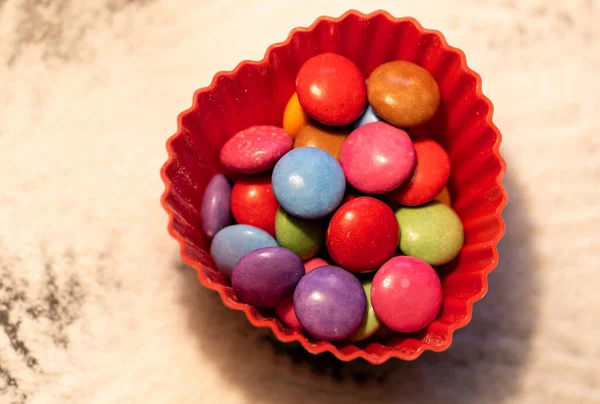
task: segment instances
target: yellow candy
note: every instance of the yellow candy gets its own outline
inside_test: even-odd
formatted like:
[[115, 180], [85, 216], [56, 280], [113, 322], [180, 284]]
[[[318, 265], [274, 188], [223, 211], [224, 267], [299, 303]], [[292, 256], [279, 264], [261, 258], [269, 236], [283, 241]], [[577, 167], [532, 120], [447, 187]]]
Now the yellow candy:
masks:
[[309, 116], [305, 113], [300, 104], [298, 98], [297, 93], [294, 93], [289, 100], [284, 111], [283, 122], [283, 129], [294, 138], [299, 133], [302, 128], [310, 122]]
[[447, 186], [445, 186], [440, 192], [434, 199], [434, 200], [444, 204], [450, 207], [451, 207], [451, 198], [449, 190]]

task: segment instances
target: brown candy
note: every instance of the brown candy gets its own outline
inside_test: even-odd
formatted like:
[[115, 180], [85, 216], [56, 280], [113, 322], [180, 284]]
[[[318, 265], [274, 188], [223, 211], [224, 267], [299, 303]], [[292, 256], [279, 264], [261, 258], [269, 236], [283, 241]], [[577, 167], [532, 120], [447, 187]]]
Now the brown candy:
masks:
[[434, 78], [423, 68], [413, 63], [405, 61], [393, 61], [378, 66], [370, 75], [367, 83], [368, 101], [378, 115], [388, 122], [400, 127], [410, 127], [423, 124], [433, 117], [439, 105], [440, 95], [438, 86]]
[[293, 148], [310, 147], [315, 147], [326, 151], [339, 161], [341, 152], [342, 146], [351, 131], [351, 128], [339, 127], [330, 127], [317, 124], [308, 124], [302, 128], [295, 139]]

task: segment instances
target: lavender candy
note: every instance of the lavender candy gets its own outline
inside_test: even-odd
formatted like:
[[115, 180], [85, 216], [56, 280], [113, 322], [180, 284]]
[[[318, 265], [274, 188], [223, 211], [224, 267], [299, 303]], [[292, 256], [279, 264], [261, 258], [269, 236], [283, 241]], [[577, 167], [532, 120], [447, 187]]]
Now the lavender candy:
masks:
[[354, 275], [339, 267], [333, 266], [322, 266], [308, 273], [301, 279], [294, 292], [294, 309], [297, 317], [303, 328], [316, 338], [331, 341], [338, 341], [349, 337], [360, 328], [365, 318], [367, 304], [365, 292], [360, 282]]
[[230, 204], [232, 188], [225, 176], [222, 174], [217, 174], [212, 177], [205, 190], [202, 202], [201, 211], [201, 215], [202, 229], [205, 235], [211, 240], [218, 231], [231, 224]]
[[234, 291], [241, 301], [258, 307], [275, 307], [293, 294], [296, 286], [305, 272], [303, 263], [298, 256], [289, 250], [281, 247], [265, 247], [247, 253], [237, 264], [233, 269], [232, 284]]

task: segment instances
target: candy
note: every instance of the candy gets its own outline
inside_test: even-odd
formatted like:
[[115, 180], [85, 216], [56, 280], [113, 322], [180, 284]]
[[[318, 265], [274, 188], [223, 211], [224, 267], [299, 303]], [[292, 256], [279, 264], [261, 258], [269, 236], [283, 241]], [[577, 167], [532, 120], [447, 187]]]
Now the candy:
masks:
[[451, 208], [438, 202], [433, 202], [419, 207], [402, 207], [395, 212], [402, 234], [399, 245], [401, 250], [404, 254], [420, 258], [431, 265], [441, 265], [449, 262], [455, 258], [459, 253], [464, 241], [463, 227], [460, 219]]
[[205, 235], [211, 240], [217, 232], [231, 223], [230, 204], [232, 189], [226, 177], [222, 174], [215, 174], [207, 185], [203, 197], [201, 209], [201, 215], [202, 229]]
[[[408, 61], [393, 61], [375, 68], [367, 81], [355, 63], [340, 55], [325, 53], [310, 58], [301, 66], [296, 78], [295, 91], [288, 100], [283, 115], [283, 128], [272, 126], [254, 126], [238, 132], [221, 148], [220, 161], [225, 171], [237, 178], [232, 188], [224, 175], [218, 174], [207, 185], [201, 211], [201, 227], [209, 240], [212, 236], [211, 255], [217, 269], [232, 281], [233, 299], [257, 307], [273, 308], [284, 327], [303, 330], [320, 340], [345, 341], [348, 348], [370, 338], [393, 338], [396, 332], [410, 333], [423, 329], [435, 320], [441, 308], [443, 293], [440, 279], [432, 266], [448, 263], [459, 254], [464, 242], [463, 225], [452, 209], [448, 184], [451, 169], [449, 156], [438, 143], [421, 135], [431, 125], [423, 125], [435, 116], [440, 102], [440, 93], [436, 80], [424, 69]], [[402, 128], [410, 127], [414, 142]]]
[[285, 108], [283, 118], [283, 128], [291, 137], [296, 137], [302, 128], [310, 122], [310, 118], [304, 111], [299, 103], [297, 93], [295, 92], [290, 98]]
[[372, 280], [362, 280], [361, 283], [363, 287], [366, 297], [367, 301], [367, 311], [366, 316], [361, 326], [349, 339], [354, 342], [363, 340], [371, 336], [377, 332], [381, 325], [380, 321], [376, 315], [371, 302], [371, 292]]
[[398, 245], [399, 235], [399, 226], [393, 211], [385, 203], [370, 197], [358, 197], [346, 203], [338, 209], [331, 219], [326, 237], [326, 245], [332, 259], [345, 269], [355, 272], [367, 272], [375, 270], [385, 262], [392, 257]]
[[292, 216], [280, 208], [276, 211], [275, 224], [275, 231], [278, 244], [282, 247], [287, 248], [299, 256], [303, 260], [314, 257], [319, 251], [323, 243], [324, 229], [323, 222], [316, 220], [311, 220], [303, 219]]
[[272, 182], [275, 195], [281, 206], [289, 213], [300, 218], [315, 219], [323, 217], [329, 214], [338, 207], [344, 195], [346, 183], [341, 166], [329, 153], [317, 148], [306, 147], [293, 150], [285, 155], [276, 165], [273, 171]]
[[277, 306], [275, 310], [279, 318], [287, 325], [292, 328], [298, 329], [302, 328], [302, 327], [298, 320], [294, 310], [293, 301], [293, 296], [285, 300]]
[[331, 341], [337, 341], [347, 338], [359, 329], [365, 317], [367, 304], [364, 290], [357, 278], [353, 275], [341, 268], [333, 266], [324, 266], [311, 271], [302, 278], [296, 288], [293, 299], [295, 312], [298, 319], [303, 328], [316, 338]]
[[261, 125], [263, 126], [253, 126], [239, 132], [226, 142], [222, 148], [220, 154], [220, 161], [223, 166], [233, 172], [245, 174], [258, 173], [270, 170], [280, 158], [292, 148], [293, 140], [283, 129], [275, 126]]
[[259, 307], [275, 307], [293, 295], [294, 289], [304, 274], [304, 267], [302, 262], [293, 252], [281, 247], [265, 247], [247, 253], [234, 267], [231, 279], [233, 289], [237, 297], [243, 302]]
[[304, 263], [305, 271], [307, 273], [317, 268], [322, 266], [326, 266], [330, 265], [328, 262], [321, 258], [316, 257], [318, 258], [313, 258], [309, 260]]
[[361, 126], [353, 131], [343, 145], [340, 162], [347, 180], [354, 188], [365, 193], [380, 194], [393, 190], [405, 181], [411, 174], [415, 164], [415, 153], [412, 142], [407, 133], [384, 122], [374, 122]]
[[449, 190], [447, 186], [446, 185], [438, 195], [433, 199], [450, 207], [451, 205], [451, 198]]
[[386, 326], [395, 331], [408, 333], [417, 331], [427, 326], [436, 318], [441, 306], [443, 295], [442, 287], [439, 277], [433, 268], [425, 262], [417, 258], [402, 256], [397, 256], [385, 263], [374, 276], [371, 292], [372, 305], [377, 316]]
[[253, 226], [243, 225], [233, 225], [224, 228], [216, 234], [211, 244], [210, 253], [217, 269], [226, 277], [230, 278], [234, 267], [243, 256], [252, 251], [263, 247], [272, 246], [277, 246], [276, 240], [266, 232]]
[[440, 94], [436, 81], [425, 69], [411, 62], [397, 60], [380, 65], [372, 72], [368, 79], [368, 99], [375, 112], [385, 120], [396, 126], [405, 127], [410, 127], [423, 124], [433, 117], [440, 103]]
[[357, 128], [361, 126], [369, 123], [381, 121], [383, 119], [376, 114], [371, 105], [367, 105], [367, 107], [363, 114], [354, 122], [352, 123], [352, 127]]
[[275, 216], [279, 206], [272, 189], [271, 180], [271, 173], [252, 176], [242, 176], [235, 182], [231, 196], [231, 208], [233, 216], [238, 224], [246, 224], [254, 226], [263, 230], [274, 236], [275, 234]]
[[303, 64], [298, 73], [296, 80], [296, 89], [300, 103], [307, 113], [320, 122], [329, 125], [341, 126], [349, 124], [358, 118], [363, 112], [366, 106], [366, 86], [364, 78], [361, 72], [353, 62], [343, 56], [331, 53], [324, 53], [311, 58]]
[[413, 143], [416, 155], [416, 164], [412, 175], [406, 182], [396, 189], [387, 194], [385, 198], [403, 205], [412, 206], [416, 206], [424, 204], [432, 200], [441, 191], [448, 181], [450, 174], [450, 161], [448, 155], [440, 145], [433, 140], [428, 138], [415, 139]]
[[339, 161], [342, 147], [347, 138], [351, 130], [345, 127], [340, 128], [336, 127], [328, 127], [316, 124], [314, 125], [308, 125], [304, 126], [294, 141], [294, 148], [307, 147], [315, 147], [323, 150], [329, 153]]

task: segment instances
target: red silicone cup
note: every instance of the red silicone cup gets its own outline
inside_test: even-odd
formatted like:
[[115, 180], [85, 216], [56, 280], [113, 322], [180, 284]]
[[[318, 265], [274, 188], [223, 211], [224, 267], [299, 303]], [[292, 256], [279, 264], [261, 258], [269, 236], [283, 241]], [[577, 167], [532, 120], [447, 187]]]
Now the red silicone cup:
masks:
[[[492, 103], [482, 94], [480, 76], [467, 67], [463, 52], [448, 45], [440, 32], [424, 29], [414, 18], [395, 18], [382, 10], [367, 15], [354, 11], [349, 11], [339, 18], [321, 17], [308, 28], [295, 28], [284, 42], [270, 46], [262, 61], [242, 61], [233, 71], [216, 73], [210, 86], [194, 92], [192, 107], [178, 115], [178, 130], [167, 142], [168, 159], [161, 172], [165, 187], [161, 202], [169, 217], [168, 231], [180, 243], [182, 259], [197, 270], [199, 280], [206, 287], [217, 291], [227, 307], [244, 312], [249, 321], [257, 327], [269, 327], [281, 342], [298, 341], [309, 353], [331, 352], [341, 360], [347, 361], [362, 358], [375, 365], [393, 357], [412, 361], [426, 350], [443, 351], [451, 345], [453, 331], [464, 326], [471, 320], [473, 303], [483, 297], [488, 289], [487, 276], [498, 264], [497, 244], [506, 229], [500, 213], [508, 200], [502, 184], [505, 164], [499, 152], [501, 134], [492, 122]], [[325, 52], [339, 53], [354, 61], [366, 78], [376, 66], [391, 60], [409, 60], [427, 69], [437, 81], [441, 92], [441, 103], [438, 113], [428, 124], [411, 130], [411, 134], [431, 136], [445, 148], [451, 160], [452, 172], [449, 185], [453, 199], [453, 207], [464, 223], [465, 245], [454, 261], [438, 269], [444, 290], [444, 299], [438, 318], [426, 328], [416, 333], [386, 335], [356, 343], [346, 342], [332, 343], [315, 339], [303, 331], [289, 328], [280, 321], [273, 312], [266, 312], [238, 301], [228, 281], [215, 270], [209, 254], [209, 241], [202, 235], [199, 210], [204, 189], [212, 176], [223, 170], [219, 162], [219, 148], [235, 133], [252, 125], [281, 125], [284, 107], [294, 91], [295, 77], [301, 65], [312, 56]]]

